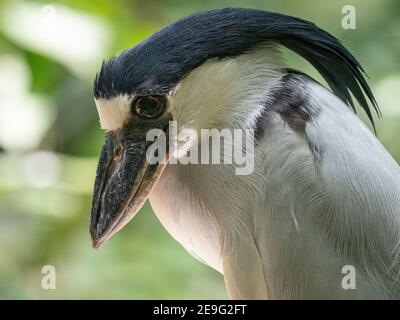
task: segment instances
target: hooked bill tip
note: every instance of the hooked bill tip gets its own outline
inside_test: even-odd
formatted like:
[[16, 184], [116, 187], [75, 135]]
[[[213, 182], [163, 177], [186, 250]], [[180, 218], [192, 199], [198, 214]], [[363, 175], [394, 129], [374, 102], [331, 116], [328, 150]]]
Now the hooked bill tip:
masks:
[[92, 245], [93, 249], [97, 249], [96, 250], [100, 248], [101, 244], [98, 240], [94, 239], [92, 239]]
[[92, 229], [91, 231], [90, 229], [90, 234], [92, 243], [92, 247], [97, 250], [98, 249], [105, 243], [104, 239], [105, 238], [100, 235], [98, 235], [97, 231]]

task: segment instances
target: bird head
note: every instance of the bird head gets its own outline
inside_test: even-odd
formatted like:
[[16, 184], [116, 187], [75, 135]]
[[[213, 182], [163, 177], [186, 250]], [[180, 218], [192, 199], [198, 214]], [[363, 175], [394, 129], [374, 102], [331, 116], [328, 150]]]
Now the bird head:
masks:
[[369, 98], [373, 99], [363, 77], [361, 67], [355, 59], [335, 38], [312, 23], [296, 18], [264, 11], [248, 9], [221, 9], [196, 14], [179, 20], [154, 34], [137, 45], [122, 52], [104, 63], [94, 82], [94, 96], [102, 128], [107, 131], [98, 166], [92, 205], [90, 231], [94, 247], [98, 247], [129, 222], [141, 207], [159, 178], [172, 155], [166, 151], [162, 156], [163, 160], [155, 164], [146, 156], [152, 142], [146, 140], [147, 132], [155, 128], [168, 134], [171, 119], [177, 122], [178, 129], [190, 128], [196, 131], [203, 129], [225, 127], [253, 127], [263, 108], [262, 102], [266, 92], [273, 86], [277, 85], [284, 69], [277, 46], [283, 45], [299, 54], [311, 63], [321, 74], [337, 96], [352, 106], [350, 91], [370, 116], [369, 108], [363, 94], [363, 89]]

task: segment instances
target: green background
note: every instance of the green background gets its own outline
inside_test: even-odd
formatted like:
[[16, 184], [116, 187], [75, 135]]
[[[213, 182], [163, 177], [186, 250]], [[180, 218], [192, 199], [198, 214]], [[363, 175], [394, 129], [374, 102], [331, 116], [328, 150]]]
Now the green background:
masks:
[[[384, 115], [377, 123], [379, 138], [396, 160], [400, 161], [400, 67], [400, 2], [396, 0], [340, 1], [231, 1], [216, 0], [188, 1], [167, 0], [59, 1], [49, 2], [0, 0], [0, 298], [35, 299], [125, 298], [142, 299], [212, 299], [227, 298], [222, 276], [194, 259], [168, 235], [146, 204], [133, 221], [98, 251], [92, 250], [88, 230], [91, 196], [96, 164], [103, 138], [92, 97], [92, 80], [103, 59], [137, 43], [155, 31], [181, 17], [201, 10], [231, 6], [260, 8], [296, 16], [313, 21], [339, 38], [361, 62], [370, 77], [369, 81]], [[50, 264], [57, 270], [57, 290], [45, 290], [41, 288], [42, 266]], [[346, 30], [341, 27], [342, 7], [349, 4], [356, 8], [356, 30]], [[289, 66], [302, 70], [320, 80], [314, 69], [303, 60], [284, 50]]]

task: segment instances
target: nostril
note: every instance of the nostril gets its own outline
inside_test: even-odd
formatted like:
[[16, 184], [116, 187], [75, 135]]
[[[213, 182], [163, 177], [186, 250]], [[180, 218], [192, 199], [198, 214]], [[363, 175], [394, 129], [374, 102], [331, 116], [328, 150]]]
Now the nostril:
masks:
[[119, 161], [121, 158], [123, 154], [123, 149], [122, 145], [118, 145], [118, 147], [116, 149], [114, 153], [113, 160], [114, 161]]
[[107, 170], [106, 177], [105, 181], [108, 182], [110, 178], [111, 178], [115, 171], [118, 167], [120, 163], [123, 156], [124, 150], [122, 146], [123, 145], [118, 145], [115, 149], [111, 160], [108, 165]]

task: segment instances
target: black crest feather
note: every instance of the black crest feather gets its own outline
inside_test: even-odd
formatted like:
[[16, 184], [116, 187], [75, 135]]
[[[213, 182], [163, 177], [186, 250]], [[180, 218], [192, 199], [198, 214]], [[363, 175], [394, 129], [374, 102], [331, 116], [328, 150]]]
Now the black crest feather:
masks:
[[312, 23], [301, 19], [271, 12], [251, 9], [228, 8], [199, 13], [183, 18], [154, 34], [136, 46], [126, 50], [119, 55], [104, 63], [94, 82], [94, 96], [107, 98], [123, 93], [132, 93], [140, 91], [156, 91], [160, 93], [166, 92], [177, 84], [185, 75], [208, 59], [231, 57], [247, 52], [268, 41], [275, 41], [292, 50], [307, 60], [317, 69], [336, 95], [355, 110], [352, 94], [374, 124], [370, 103], [379, 116], [380, 114], [376, 101], [364, 77], [364, 71], [358, 61], [336, 38]]

